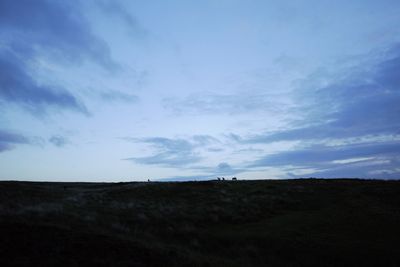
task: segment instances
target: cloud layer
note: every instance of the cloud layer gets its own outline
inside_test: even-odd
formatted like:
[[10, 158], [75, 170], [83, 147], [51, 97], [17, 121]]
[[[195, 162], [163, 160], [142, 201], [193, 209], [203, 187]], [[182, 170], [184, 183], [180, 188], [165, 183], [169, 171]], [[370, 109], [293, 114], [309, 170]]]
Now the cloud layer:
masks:
[[12, 103], [27, 109], [35, 114], [42, 113], [49, 107], [54, 107], [73, 110], [86, 114], [88, 114], [86, 107], [80, 103], [78, 99], [70, 93], [64, 89], [45, 85], [41, 85], [30, 75], [28, 70], [23, 61], [20, 57], [15, 56], [9, 52], [3, 53], [0, 52], [0, 69], [2, 70], [0, 73], [0, 101], [7, 104]]
[[171, 98], [166, 98], [162, 101], [165, 108], [179, 114], [225, 114], [230, 114], [234, 115], [239, 114], [263, 111], [276, 112], [282, 111], [285, 103], [281, 102], [276, 96], [267, 94], [250, 94], [246, 93], [230, 94], [208, 94], [203, 93], [199, 94], [193, 94], [183, 99]]
[[51, 60], [71, 64], [79, 63], [87, 59], [109, 70], [113, 70], [119, 66], [112, 60], [108, 46], [93, 34], [89, 25], [82, 13], [82, 9], [77, 1], [53, 1], [41, 0], [35, 1], [23, 0], [19, 1], [5, 0], [0, 2], [0, 36], [2, 40], [0, 44], [0, 66], [2, 70], [0, 74], [0, 102], [4, 104], [12, 103], [20, 106], [35, 114], [44, 113], [50, 107], [73, 110], [88, 115], [88, 110], [81, 101], [63, 86], [41, 84], [34, 75], [34, 69], [38, 64], [39, 59]]
[[[400, 175], [399, 157], [400, 129], [400, 41], [398, 31], [400, 5], [391, 0], [382, 2], [340, 1], [330, 5], [304, 0], [289, 4], [281, 1], [221, 2], [203, 1], [187, 4], [173, 0], [159, 4], [157, 9], [146, 1], [100, 0], [91, 1], [70, 0], [1, 0], [0, 9], [0, 152], [16, 149], [9, 153], [1, 153], [0, 169], [5, 169], [8, 177], [52, 177], [60, 172], [84, 179], [108, 175], [114, 179], [131, 176], [161, 178], [166, 177], [204, 179], [220, 176], [246, 178], [283, 178], [307, 176], [333, 177], [338, 176], [393, 178]], [[40, 157], [53, 164], [38, 168], [31, 159]], [[20, 158], [14, 165], [25, 164], [21, 169], [9, 165]], [[122, 139], [130, 143], [121, 143], [120, 136], [130, 136]]]
[[[134, 139], [128, 138], [129, 141], [138, 142], [142, 143], [149, 144], [156, 150], [156, 153], [150, 156], [144, 157], [134, 157], [125, 159], [141, 164], [152, 165], [158, 165], [166, 167], [180, 167], [200, 161], [201, 158], [199, 156], [194, 150], [198, 142], [192, 143], [187, 140], [183, 139], [174, 139], [159, 137], [149, 137], [151, 138]], [[203, 143], [204, 139], [199, 142]]]
[[14, 148], [15, 145], [20, 144], [29, 144], [30, 142], [31, 141], [27, 138], [25, 136], [10, 132], [0, 129], [0, 153], [10, 149]]
[[396, 46], [390, 49], [380, 62], [372, 66], [359, 66], [360, 70], [348, 70], [351, 72], [346, 74], [347, 77], [339, 81], [334, 81], [326, 87], [316, 88], [306, 88], [302, 90], [311, 90], [312, 94], [306, 92], [308, 104], [312, 115], [305, 118], [305, 121], [301, 122], [305, 126], [269, 134], [256, 136], [249, 140], [251, 142], [268, 142], [288, 140], [311, 140], [359, 137], [367, 135], [400, 135], [400, 78], [399, 74], [400, 66], [400, 46]]
[[[339, 174], [360, 177], [381, 177], [385, 175], [389, 177], [400, 176], [399, 162], [400, 152], [400, 79], [398, 74], [400, 69], [400, 47], [396, 46], [386, 52], [377, 63], [348, 70], [344, 78], [337, 81], [332, 81], [328, 86], [316, 88], [305, 88], [301, 90], [312, 90], [302, 95], [308, 95], [306, 107], [309, 115], [301, 122], [297, 121], [295, 126], [291, 129], [256, 135], [246, 138], [234, 135], [230, 138], [242, 144], [267, 144], [283, 141], [296, 141], [302, 144], [301, 148], [267, 155], [253, 162], [249, 167], [291, 166], [297, 168], [309, 168], [315, 170], [311, 174], [331, 177]], [[352, 158], [369, 158], [361, 163], [350, 162]], [[349, 163], [343, 164], [348, 159]]]

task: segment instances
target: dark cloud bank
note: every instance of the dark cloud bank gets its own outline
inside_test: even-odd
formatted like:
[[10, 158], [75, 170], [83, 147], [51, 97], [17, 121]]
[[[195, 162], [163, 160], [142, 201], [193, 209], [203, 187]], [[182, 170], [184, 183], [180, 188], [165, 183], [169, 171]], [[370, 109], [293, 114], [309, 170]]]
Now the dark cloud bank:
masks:
[[74, 96], [64, 89], [38, 84], [29, 74], [24, 62], [19, 57], [15, 56], [10, 52], [0, 53], [0, 101], [7, 103], [12, 103], [23, 107], [34, 114], [40, 114], [44, 113], [46, 108], [53, 107], [73, 110], [88, 114], [88, 112], [84, 105], [79, 102]]
[[[0, 105], [14, 104], [22, 107], [35, 115], [43, 115], [52, 108], [76, 111], [88, 115], [89, 111], [79, 99], [66, 88], [62, 86], [40, 84], [35, 78], [33, 69], [37, 66], [38, 59], [44, 58], [60, 64], [74, 66], [78, 65], [85, 61], [90, 61], [111, 72], [119, 71], [120, 67], [112, 58], [108, 44], [94, 34], [84, 14], [85, 8], [80, 1], [46, 0], [1, 0], [0, 5], [0, 36], [1, 40], [0, 47]], [[139, 29], [138, 22], [116, 3], [111, 1], [101, 1], [93, 5], [105, 11], [104, 7], [108, 7], [106, 15], [110, 13], [121, 18], [130, 28]], [[131, 96], [124, 98], [123, 94], [117, 91], [106, 91], [100, 96], [109, 100], [137, 101], [137, 97]]]
[[108, 47], [91, 33], [89, 26], [75, 1], [49, 1], [41, 0], [35, 1], [23, 0], [19, 1], [3, 0], [0, 4], [0, 28], [3, 41], [0, 50], [0, 99], [3, 103], [19, 105], [36, 114], [45, 112], [52, 107], [72, 110], [87, 114], [88, 112], [84, 105], [71, 93], [66, 89], [59, 86], [42, 85], [37, 82], [29, 66], [35, 65], [36, 60], [44, 55], [58, 61], [74, 63], [86, 58], [95, 61], [109, 69], [114, 64], [110, 57]]
[[[66, 89], [60, 86], [40, 84], [35, 78], [31, 68], [41, 56], [45, 55], [58, 60], [62, 59], [66, 62], [72, 62], [82, 58], [89, 57], [105, 65], [112, 64], [107, 47], [91, 33], [87, 23], [83, 18], [82, 14], [67, 1], [50, 1], [40, 0], [36, 1], [22, 0], [18, 1], [10, 0], [1, 0], [0, 6], [0, 109], [6, 108], [11, 104], [21, 107], [35, 116], [46, 114], [51, 109], [73, 110], [87, 115], [89, 110], [71, 93]], [[13, 148], [17, 144], [29, 143], [28, 139], [21, 135], [9, 133], [5, 130], [0, 129], [0, 152]]]
[[[342, 176], [347, 177], [394, 178], [400, 178], [400, 44], [385, 52], [380, 62], [372, 66], [359, 66], [359, 70], [347, 73], [346, 78], [322, 88], [307, 88], [307, 90], [313, 90], [311, 94], [308, 93], [311, 109], [310, 116], [301, 122], [304, 126], [282, 131], [244, 138], [233, 135], [232, 139], [242, 143], [270, 143], [280, 141], [303, 141], [312, 145], [292, 151], [285, 151], [263, 157], [248, 166], [251, 167], [263, 167], [291, 165], [297, 167], [318, 169], [311, 175], [317, 175], [323, 177], [335, 177]], [[356, 163], [332, 163], [332, 161], [351, 159], [352, 158], [372, 158], [368, 160]], [[328, 143], [337, 140], [341, 140], [350, 144], [335, 145], [313, 145], [313, 143]]]
[[[85, 18], [84, 9], [79, 1], [47, 0], [1, 0], [0, 6], [0, 110], [5, 108], [9, 105], [17, 106], [35, 116], [42, 116], [57, 110], [66, 110], [73, 111], [89, 116], [89, 111], [80, 99], [63, 86], [51, 84], [42, 84], [36, 78], [34, 73], [38, 60], [42, 58], [61, 64], [73, 66], [79, 65], [84, 61], [90, 61], [111, 72], [119, 69], [118, 64], [110, 57], [110, 49], [104, 41], [94, 35], [88, 22]], [[22, 136], [11, 138], [9, 134], [7, 139], [1, 140], [1, 151], [8, 150], [18, 143], [28, 143]], [[123, 14], [122, 18], [130, 24], [135, 22], [121, 8], [119, 13], [118, 4], [112, 4], [114, 13]], [[117, 92], [104, 92], [102, 96], [112, 100], [119, 100], [124, 96]], [[61, 145], [60, 140], [54, 138], [49, 141], [58, 146]], [[123, 101], [138, 100], [133, 95]], [[2, 138], [4, 138], [6, 130], [3, 130]]]

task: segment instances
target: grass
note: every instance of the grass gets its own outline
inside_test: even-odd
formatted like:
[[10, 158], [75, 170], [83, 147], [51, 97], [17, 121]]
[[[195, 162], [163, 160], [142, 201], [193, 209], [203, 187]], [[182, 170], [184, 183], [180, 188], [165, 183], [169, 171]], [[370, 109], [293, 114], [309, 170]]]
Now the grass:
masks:
[[400, 235], [400, 181], [386, 181], [338, 179], [332, 180], [300, 179], [290, 180], [185, 182], [181, 183], [58, 183], [0, 182], [0, 266], [32, 266], [79, 266], [86, 265], [109, 266], [355, 266], [400, 266], [400, 246], [398, 242]]

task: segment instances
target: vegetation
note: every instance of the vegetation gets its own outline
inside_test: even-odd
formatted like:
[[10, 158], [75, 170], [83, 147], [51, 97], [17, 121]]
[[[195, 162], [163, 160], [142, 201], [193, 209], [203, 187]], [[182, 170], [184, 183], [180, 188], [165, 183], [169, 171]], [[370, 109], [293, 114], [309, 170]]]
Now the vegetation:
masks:
[[50, 183], [28, 182], [0, 182], [0, 266], [80, 266], [85, 265], [108, 266], [400, 266], [400, 181], [386, 181], [338, 179], [334, 180], [300, 179], [296, 180], [222, 181], [168, 183], [155, 182], [105, 183]]

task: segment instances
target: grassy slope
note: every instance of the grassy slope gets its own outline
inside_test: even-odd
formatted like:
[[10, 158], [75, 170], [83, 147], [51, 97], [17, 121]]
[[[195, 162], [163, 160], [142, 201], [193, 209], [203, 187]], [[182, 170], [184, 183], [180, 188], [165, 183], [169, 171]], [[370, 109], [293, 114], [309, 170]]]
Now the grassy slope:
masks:
[[246, 181], [163, 183], [125, 183], [111, 184], [0, 182], [0, 265], [54, 265], [77, 266], [92, 264], [100, 266], [317, 266], [369, 265], [374, 266], [400, 266], [400, 182], [391, 181], [335, 180], [287, 180], [283, 181]]

